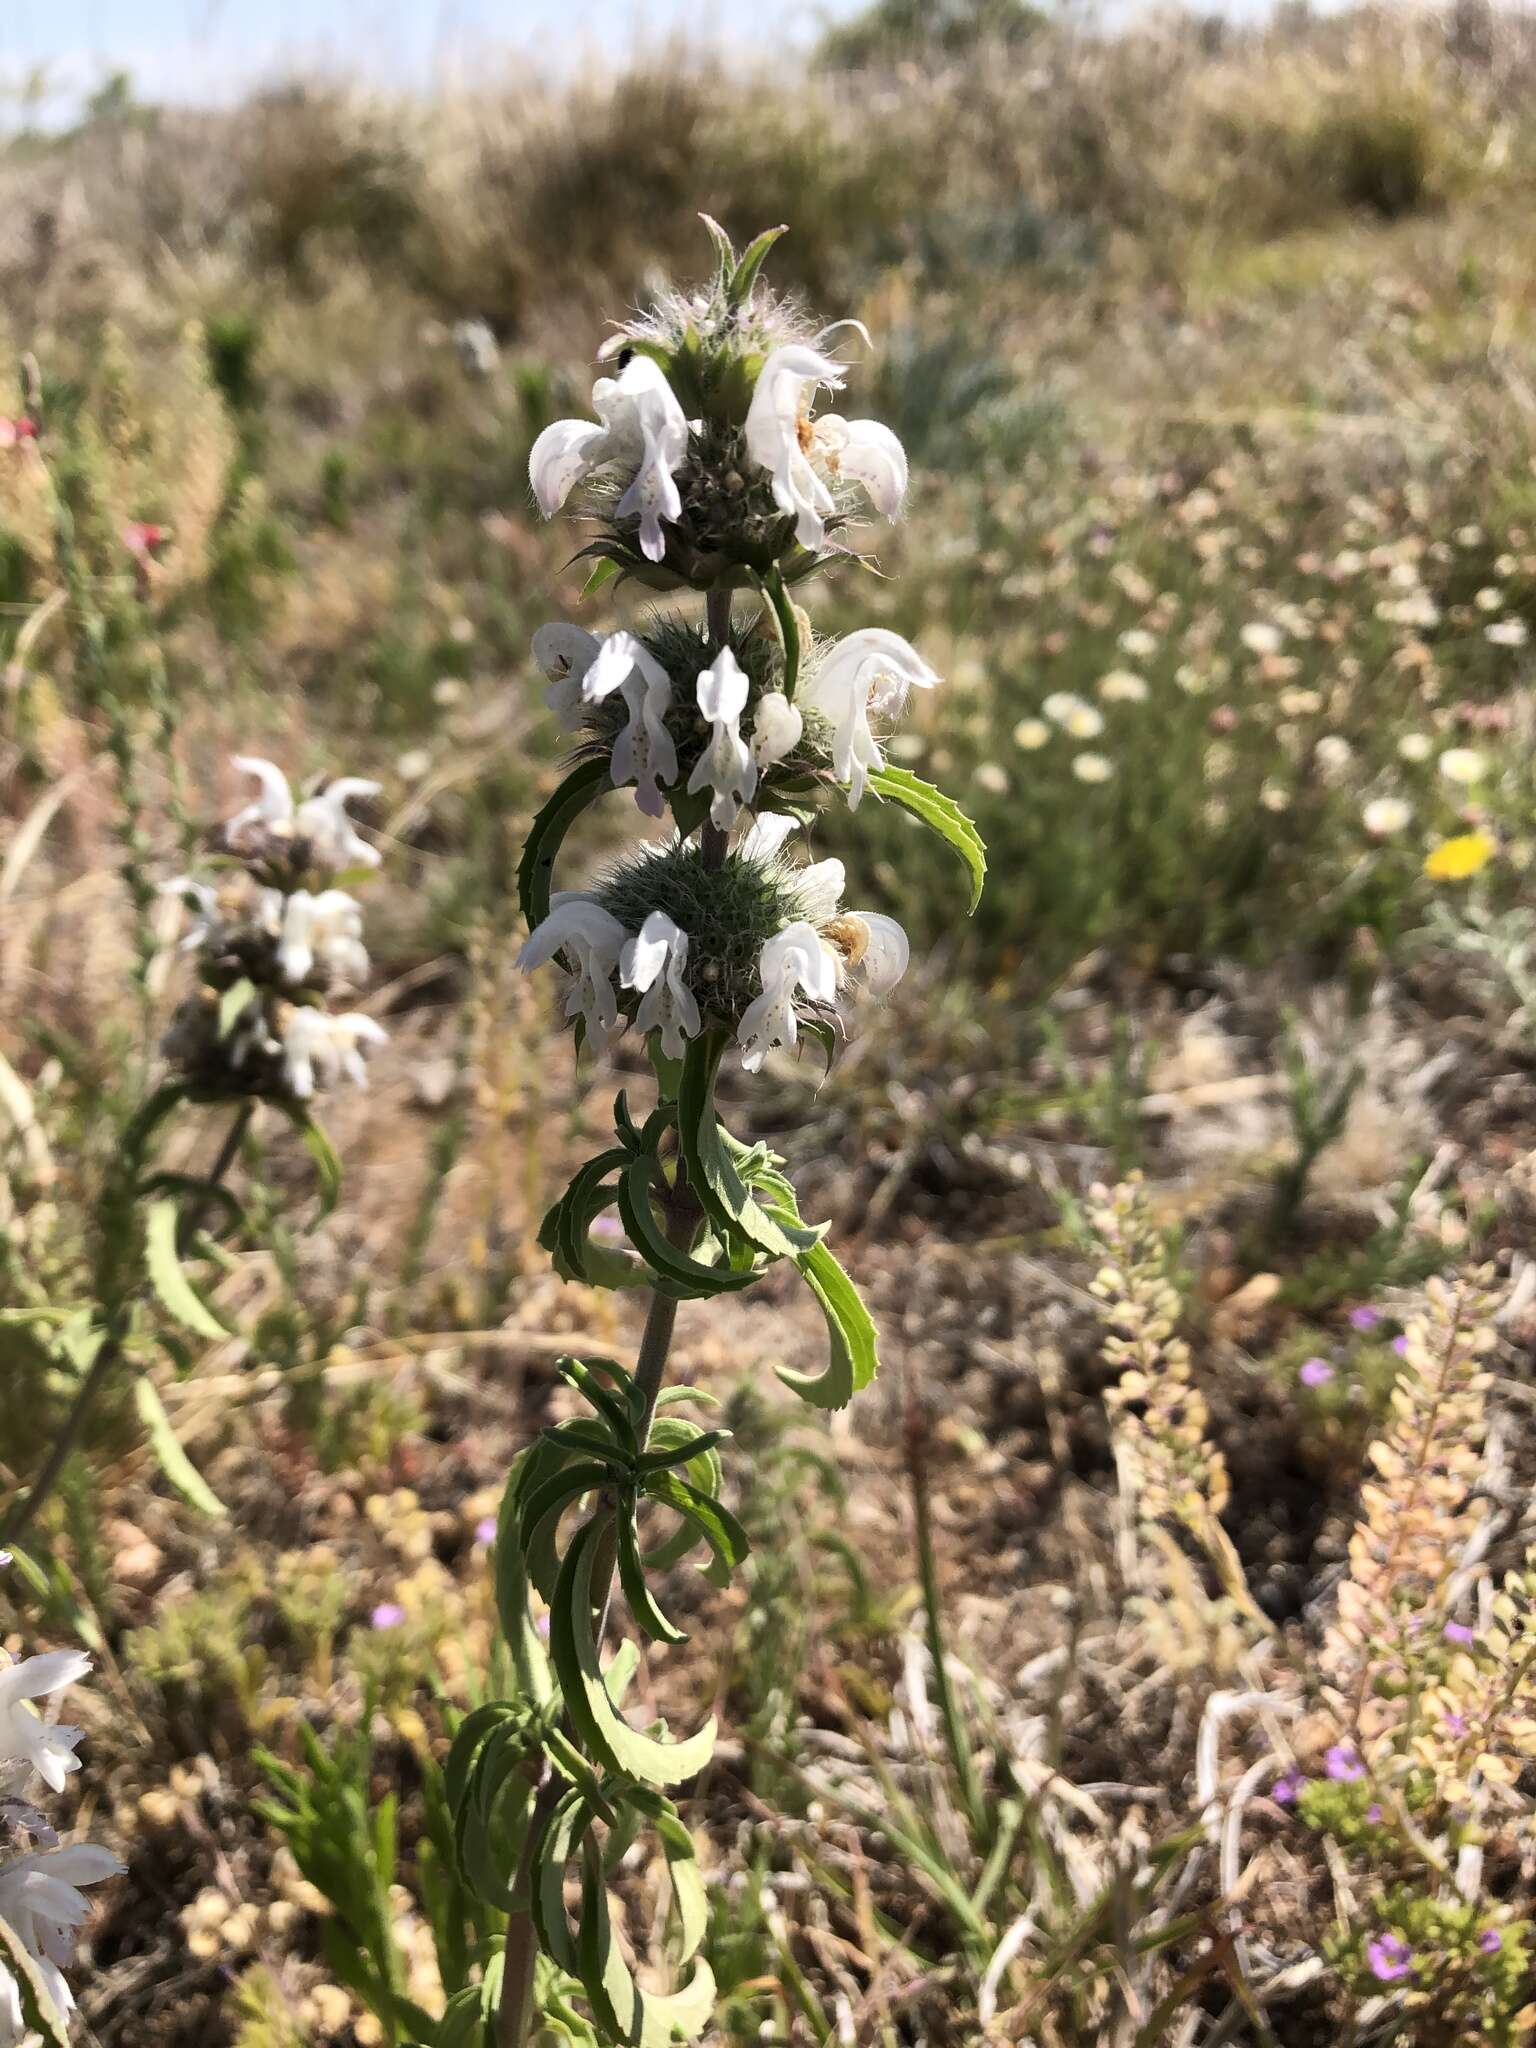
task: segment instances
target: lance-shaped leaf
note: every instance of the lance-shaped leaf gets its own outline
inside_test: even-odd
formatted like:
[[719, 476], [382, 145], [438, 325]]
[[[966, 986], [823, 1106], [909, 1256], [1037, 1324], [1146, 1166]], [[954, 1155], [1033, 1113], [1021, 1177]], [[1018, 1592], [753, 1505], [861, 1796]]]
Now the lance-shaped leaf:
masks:
[[170, 1421], [158, 1392], [149, 1378], [141, 1373], [134, 1384], [135, 1404], [155, 1457], [168, 1483], [196, 1510], [210, 1519], [220, 1519], [226, 1516], [227, 1510], [188, 1456]]
[[341, 1161], [329, 1136], [308, 1109], [297, 1103], [277, 1102], [277, 1106], [287, 1115], [297, 1130], [316, 1167], [320, 1193], [319, 1215], [322, 1220], [333, 1211], [340, 1197], [343, 1179]]
[[691, 1041], [684, 1059], [677, 1100], [679, 1137], [690, 1187], [704, 1207], [712, 1225], [729, 1242], [736, 1237], [773, 1259], [789, 1257], [818, 1239], [820, 1231], [770, 1215], [756, 1200], [733, 1145], [719, 1124], [714, 1104], [714, 1085], [725, 1044], [723, 1033], [709, 1032]]
[[613, 1476], [611, 1467], [593, 1460], [563, 1468], [529, 1491], [524, 1500], [520, 1518], [520, 1535], [529, 1578], [548, 1603], [555, 1600], [559, 1578], [559, 1565], [554, 1541], [561, 1517], [580, 1497], [608, 1486]]
[[840, 1408], [875, 1377], [878, 1366], [877, 1337], [874, 1322], [848, 1275], [825, 1244], [818, 1244], [796, 1258], [796, 1263], [822, 1310], [829, 1334], [830, 1356], [827, 1368], [820, 1376], [805, 1375], [785, 1366], [778, 1369], [780, 1379], [809, 1404], [828, 1409]]
[[899, 805], [935, 833], [959, 856], [969, 873], [971, 889], [969, 909], [974, 911], [981, 896], [987, 869], [985, 845], [975, 825], [951, 798], [906, 770], [888, 764], [870, 774], [869, 786], [878, 796]]
[[542, 1836], [530, 1899], [531, 1914], [543, 1949], [569, 1976], [579, 1976], [580, 1964], [564, 1905], [565, 1874], [592, 1823], [592, 1813], [581, 1793], [574, 1790], [561, 1797]]
[[581, 762], [563, 781], [538, 812], [531, 825], [517, 873], [521, 909], [531, 932], [548, 916], [554, 867], [561, 845], [575, 819], [611, 784], [610, 765], [606, 755]]
[[641, 1554], [633, 1507], [627, 1506], [618, 1511], [616, 1520], [617, 1562], [623, 1591], [637, 1625], [653, 1640], [676, 1644], [687, 1640], [686, 1632], [676, 1627], [658, 1606], [648, 1587], [644, 1561]]
[[677, 1511], [703, 1538], [713, 1552], [713, 1565], [708, 1575], [722, 1586], [750, 1550], [750, 1542], [739, 1521], [713, 1497], [670, 1471], [659, 1471], [647, 1478], [644, 1489], [647, 1496]]
[[[677, 1450], [692, 1453], [684, 1473], [695, 1488], [712, 1497], [717, 1497], [723, 1484], [723, 1472], [718, 1453], [707, 1440], [717, 1433], [706, 1433], [690, 1421], [663, 1415], [654, 1422], [648, 1440], [648, 1451]], [[690, 1519], [681, 1518], [675, 1531], [643, 1554], [648, 1569], [662, 1572], [676, 1565], [703, 1540], [702, 1532]], [[679, 1388], [666, 1391], [682, 1399], [694, 1390]]]
[[529, 1573], [521, 1537], [521, 1503], [524, 1484], [544, 1479], [561, 1458], [540, 1441], [520, 1456], [514, 1464], [499, 1507], [494, 1560], [496, 1602], [502, 1634], [511, 1649], [520, 1688], [542, 1706], [554, 1691], [547, 1655], [529, 1610]]
[[162, 1305], [171, 1316], [195, 1334], [216, 1341], [230, 1334], [197, 1294], [182, 1267], [177, 1246], [179, 1208], [171, 1197], [161, 1197], [149, 1206], [145, 1226], [145, 1256], [149, 1280]]
[[682, 1940], [682, 1961], [687, 1961], [696, 1953], [707, 1931], [709, 1916], [706, 1887], [700, 1870], [694, 1839], [672, 1802], [665, 1795], [646, 1787], [634, 1787], [628, 1795], [632, 1804], [648, 1819], [658, 1835], [671, 1878]]
[[715, 1980], [708, 1964], [700, 1960], [687, 1987], [667, 1997], [645, 1992], [636, 1985], [614, 1935], [600, 1861], [590, 1840], [584, 1847], [581, 1919], [578, 1941], [582, 1983], [601, 2023], [629, 2048], [669, 2048], [677, 2038], [693, 2039], [712, 2017], [716, 1994]]
[[[694, 1736], [674, 1743], [637, 1732], [621, 1716], [609, 1695], [594, 1635], [594, 1564], [604, 1521], [597, 1516], [575, 1534], [567, 1551], [551, 1611], [551, 1649], [570, 1720], [588, 1752], [613, 1771], [659, 1787], [680, 1783], [696, 1774], [712, 1755], [717, 1727], [713, 1715]], [[682, 1486], [667, 1474], [660, 1478]]]
[[631, 1159], [619, 1181], [619, 1208], [628, 1234], [654, 1272], [665, 1282], [688, 1296], [705, 1297], [741, 1289], [753, 1283], [756, 1271], [706, 1265], [670, 1241], [657, 1222], [652, 1207], [652, 1175], [656, 1162], [653, 1154], [643, 1154]]
[[[643, 1397], [635, 1386], [632, 1375], [615, 1361], [606, 1358], [587, 1361], [569, 1356], [557, 1360], [557, 1374], [592, 1404], [605, 1417], [616, 1440], [632, 1454], [639, 1449], [637, 1431], [644, 1414]], [[612, 1385], [604, 1384], [605, 1375]]]

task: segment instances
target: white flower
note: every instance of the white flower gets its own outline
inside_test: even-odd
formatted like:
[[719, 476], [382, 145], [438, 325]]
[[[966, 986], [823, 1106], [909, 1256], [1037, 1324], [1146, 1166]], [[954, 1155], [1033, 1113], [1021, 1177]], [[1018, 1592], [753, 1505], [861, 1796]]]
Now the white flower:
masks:
[[583, 697], [582, 682], [601, 645], [597, 636], [574, 624], [554, 621], [536, 630], [531, 647], [534, 657], [550, 684], [544, 703], [566, 731], [578, 728]]
[[561, 420], [541, 432], [530, 454], [529, 478], [544, 516], [554, 516], [575, 486], [602, 468], [614, 467], [633, 472], [631, 482], [615, 509], [618, 517], [639, 516], [641, 550], [650, 561], [660, 561], [666, 552], [661, 519], [677, 520], [682, 506], [673, 473], [685, 460], [690, 426], [660, 367], [649, 356], [637, 355], [616, 379], [600, 378], [593, 387], [593, 404], [600, 421]]
[[1314, 759], [1321, 772], [1332, 780], [1345, 774], [1353, 762], [1354, 750], [1347, 739], [1337, 734], [1325, 734], [1318, 739], [1314, 748]]
[[602, 1042], [618, 1028], [619, 1016], [613, 978], [627, 934], [617, 919], [586, 895], [572, 891], [552, 898], [550, 913], [532, 933], [519, 954], [517, 964], [526, 973], [560, 955], [567, 967], [569, 983], [563, 1010], [568, 1019], [583, 1018], [588, 1038]]
[[725, 830], [733, 825], [742, 804], [750, 801], [757, 787], [758, 762], [740, 735], [740, 717], [747, 703], [748, 679], [728, 646], [719, 653], [713, 665], [700, 672], [695, 686], [699, 712], [711, 725], [711, 738], [692, 771], [687, 787], [690, 795], [707, 787], [714, 792], [710, 813], [711, 823]]
[[1132, 628], [1120, 633], [1118, 643], [1123, 651], [1135, 658], [1146, 659], [1156, 653], [1159, 645], [1158, 637], [1145, 628]]
[[285, 1080], [290, 1092], [300, 1100], [310, 1097], [317, 1087], [332, 1087], [345, 1078], [360, 1087], [367, 1087], [367, 1077], [362, 1048], [386, 1042], [387, 1034], [375, 1020], [359, 1012], [332, 1015], [316, 1007], [296, 1006], [287, 1015], [280, 1030]]
[[283, 900], [277, 957], [278, 967], [287, 981], [296, 986], [306, 981], [317, 964], [326, 976], [358, 985], [366, 981], [370, 961], [362, 943], [363, 913], [356, 900], [344, 891], [332, 889], [315, 894], [301, 889]]
[[663, 1052], [670, 1058], [681, 1058], [688, 1038], [698, 1035], [702, 1024], [697, 1002], [683, 979], [689, 950], [689, 937], [664, 912], [652, 911], [637, 936], [625, 940], [619, 960], [622, 985], [643, 992], [635, 1024], [643, 1034], [660, 1029]]
[[1486, 772], [1487, 763], [1483, 754], [1472, 748], [1452, 748], [1441, 754], [1438, 765], [1441, 774], [1448, 780], [1459, 785], [1468, 786], [1480, 781]]
[[1367, 831], [1374, 837], [1391, 836], [1404, 830], [1412, 820], [1412, 807], [1403, 799], [1390, 796], [1382, 796], [1367, 802], [1362, 809], [1362, 820]]
[[225, 927], [216, 887], [189, 874], [184, 874], [161, 883], [159, 893], [180, 898], [185, 905], [189, 899], [197, 912], [181, 942], [181, 951], [186, 952], [215, 948], [221, 943]]
[[769, 1051], [777, 1045], [792, 1049], [798, 1041], [798, 1024], [793, 998], [801, 991], [809, 1000], [825, 1005], [836, 999], [836, 964], [814, 925], [798, 920], [766, 941], [758, 963], [762, 990], [742, 1016], [737, 1033], [744, 1068], [755, 1073], [761, 1067]]
[[858, 806], [871, 771], [883, 766], [883, 757], [870, 729], [869, 711], [891, 719], [898, 715], [912, 686], [932, 688], [941, 680], [907, 641], [887, 629], [861, 629], [834, 644], [805, 689], [805, 702], [823, 713], [834, 726], [832, 753], [836, 778], [849, 789], [850, 810]]
[[226, 837], [234, 844], [251, 826], [259, 826], [271, 833], [305, 843], [315, 864], [336, 871], [355, 865], [378, 866], [382, 855], [358, 835], [345, 807], [349, 801], [378, 794], [380, 783], [350, 776], [336, 780], [317, 795], [296, 804], [286, 776], [273, 763], [257, 757], [233, 757], [232, 766], [258, 781], [258, 797], [226, 825]]
[[1027, 751], [1035, 751], [1048, 744], [1051, 737], [1051, 729], [1043, 719], [1030, 717], [1020, 720], [1013, 730], [1013, 738], [1016, 745]]
[[769, 692], [760, 699], [754, 715], [752, 752], [759, 769], [765, 770], [783, 759], [799, 744], [803, 731], [803, 717], [798, 707], [780, 692]]
[[[0, 1871], [0, 1915], [35, 1962], [45, 1990], [61, 2019], [67, 2022], [76, 2003], [61, 1970], [73, 1960], [77, 1930], [88, 1919], [91, 1909], [79, 1888], [120, 1874], [125, 1866], [110, 1851], [93, 1844], [81, 1843], [37, 1849], [21, 1855]], [[34, 2037], [25, 2032], [17, 1989], [10, 1972], [0, 1967], [0, 2048], [11, 2048]]]
[[665, 809], [663, 787], [676, 781], [678, 771], [676, 748], [664, 721], [672, 701], [672, 684], [667, 672], [634, 635], [620, 630], [603, 640], [580, 683], [585, 701], [600, 701], [620, 689], [629, 712], [628, 722], [612, 748], [611, 778], [615, 788], [634, 781], [637, 805], [645, 815], [659, 818]]
[[825, 523], [836, 512], [836, 501], [827, 479], [847, 479], [861, 485], [881, 515], [893, 519], [900, 511], [907, 484], [907, 461], [898, 438], [874, 421], [847, 422], [831, 414], [813, 422], [809, 414], [817, 388], [842, 389], [843, 366], [806, 344], [789, 344], [770, 352], [759, 374], [745, 423], [746, 446], [753, 460], [772, 474], [774, 499], [782, 511], [796, 520], [796, 539], [802, 547], [817, 551], [825, 543]]
[[[799, 1033], [794, 1001], [797, 990], [816, 1003], [831, 1004], [848, 971], [858, 971], [873, 994], [884, 995], [901, 979], [909, 962], [909, 943], [897, 921], [874, 912], [844, 912], [840, 907], [846, 872], [841, 861], [831, 858], [811, 864], [795, 875], [795, 888], [805, 914], [764, 944], [759, 963], [761, 990], [742, 1017], [737, 1034], [746, 1070], [756, 1071], [774, 1046], [794, 1047]], [[797, 821], [778, 814], [762, 815], [740, 842], [739, 857], [765, 863], [778, 858]]]
[[1099, 695], [1105, 702], [1119, 702], [1138, 703], [1145, 702], [1149, 695], [1149, 686], [1139, 674], [1125, 670], [1112, 670], [1102, 677], [1098, 686]]
[[1516, 617], [1495, 621], [1484, 628], [1486, 641], [1494, 645], [1508, 647], [1520, 647], [1526, 644], [1528, 637], [1528, 630], [1524, 619]]
[[28, 1702], [49, 1696], [76, 1683], [90, 1668], [90, 1657], [76, 1651], [61, 1651], [31, 1657], [0, 1667], [0, 1764], [15, 1763], [37, 1773], [52, 1791], [62, 1790], [67, 1776], [80, 1768], [74, 1752], [82, 1736], [78, 1727], [46, 1725]]
[[1411, 732], [1402, 736], [1398, 742], [1398, 753], [1403, 759], [1415, 763], [1421, 763], [1428, 760], [1433, 750], [1433, 743], [1429, 736], [1421, 733]]
[[1243, 626], [1239, 634], [1240, 641], [1249, 651], [1262, 656], [1277, 655], [1284, 643], [1284, 635], [1278, 626], [1268, 622], [1254, 621]]
[[1092, 784], [1100, 784], [1108, 781], [1113, 773], [1113, 763], [1103, 755], [1091, 752], [1085, 752], [1073, 757], [1072, 772], [1078, 780]]

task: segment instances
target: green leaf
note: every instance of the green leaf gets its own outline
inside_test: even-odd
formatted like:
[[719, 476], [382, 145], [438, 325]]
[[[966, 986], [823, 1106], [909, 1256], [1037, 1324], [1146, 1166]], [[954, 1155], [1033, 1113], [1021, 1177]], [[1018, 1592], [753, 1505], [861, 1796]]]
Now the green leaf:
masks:
[[628, 1797], [650, 1821], [658, 1836], [671, 1876], [682, 1938], [682, 1961], [687, 1961], [696, 1953], [708, 1929], [708, 1904], [706, 1888], [699, 1868], [695, 1841], [672, 1802], [661, 1793], [642, 1787], [634, 1787]]
[[554, 865], [564, 839], [575, 819], [610, 785], [610, 765], [605, 755], [582, 762], [567, 776], [536, 815], [530, 827], [518, 871], [518, 886], [522, 912], [531, 932], [548, 916]]
[[597, 1517], [585, 1524], [568, 1547], [551, 1613], [551, 1650], [569, 1717], [586, 1750], [612, 1771], [661, 1787], [681, 1783], [701, 1770], [713, 1752], [717, 1724], [712, 1716], [694, 1736], [674, 1743], [636, 1732], [620, 1715], [608, 1692], [593, 1631], [593, 1571], [604, 1519]]
[[14, 1929], [6, 1920], [0, 1918], [0, 1960], [10, 1972], [19, 1997], [23, 2027], [39, 2037], [44, 2048], [70, 2048], [68, 2023], [50, 1999], [38, 1966]]
[[279, 1102], [275, 1105], [280, 1108], [297, 1130], [317, 1169], [320, 1191], [319, 1219], [323, 1220], [335, 1209], [342, 1190], [343, 1174], [340, 1158], [327, 1134], [306, 1106], [295, 1102]]
[[970, 877], [971, 893], [969, 908], [973, 913], [980, 899], [986, 874], [986, 848], [975, 825], [951, 798], [905, 769], [887, 765], [869, 774], [869, 786], [878, 797], [896, 803], [942, 838], [964, 862]]
[[[737, 1239], [775, 1259], [790, 1257], [819, 1239], [820, 1231], [773, 1217], [757, 1202], [717, 1118], [714, 1100], [714, 1082], [725, 1047], [724, 1035], [714, 1030], [691, 1041], [685, 1056], [677, 1094], [678, 1131], [690, 1188], [696, 1194], [713, 1226], [729, 1243]], [[740, 1157], [750, 1157], [743, 1147]]]
[[498, 1616], [503, 1638], [510, 1647], [520, 1688], [542, 1706], [551, 1698], [554, 1689], [547, 1654], [529, 1611], [529, 1574], [520, 1534], [520, 1501], [522, 1485], [530, 1475], [537, 1478], [549, 1469], [552, 1462], [542, 1444], [537, 1444], [515, 1460], [498, 1512], [497, 1535], [493, 1559]]
[[701, 212], [699, 216], [714, 243], [721, 281], [726, 283], [734, 274], [738, 263], [733, 243], [723, 226], [710, 215]]
[[578, 1977], [580, 1966], [564, 1903], [565, 1873], [591, 1824], [592, 1814], [579, 1790], [563, 1796], [543, 1833], [530, 1899], [531, 1914], [543, 1949], [562, 1970]]
[[800, 628], [794, 605], [779, 570], [776, 566], [761, 580], [761, 587], [775, 614], [783, 656], [784, 671], [782, 687], [784, 695], [792, 701], [795, 697], [801, 659]]
[[613, 1473], [607, 1465], [591, 1461], [560, 1470], [530, 1491], [521, 1509], [520, 1528], [526, 1567], [532, 1582], [547, 1602], [555, 1597], [559, 1571], [554, 1539], [563, 1514], [584, 1495], [602, 1490], [612, 1481]]
[[652, 1208], [651, 1176], [656, 1163], [654, 1155], [644, 1154], [632, 1158], [619, 1180], [619, 1209], [629, 1236], [653, 1271], [687, 1295], [698, 1297], [737, 1291], [751, 1284], [758, 1277], [755, 1271], [740, 1271], [705, 1265], [671, 1242], [656, 1221]]
[[176, 1320], [197, 1335], [216, 1341], [230, 1335], [192, 1287], [181, 1265], [177, 1247], [179, 1207], [171, 1197], [163, 1197], [150, 1204], [145, 1223], [145, 1255], [149, 1280], [164, 1309]]
[[640, 1991], [624, 1961], [613, 1932], [601, 1864], [590, 1840], [584, 1851], [581, 1920], [577, 1938], [581, 1980], [599, 2020], [622, 2042], [638, 2048], [668, 2048], [678, 2035], [690, 2040], [703, 2030], [712, 2015], [716, 1996], [715, 1980], [708, 1964], [700, 1960], [687, 1987], [667, 1997]]
[[745, 304], [756, 282], [764, 261], [776, 242], [787, 230], [787, 223], [762, 232], [748, 247], [736, 264], [727, 289], [728, 302], [735, 309]]
[[750, 1552], [750, 1541], [738, 1520], [712, 1496], [670, 1471], [654, 1473], [645, 1484], [645, 1495], [674, 1509], [698, 1530], [714, 1554], [715, 1567], [709, 1575], [722, 1584]]
[[618, 1513], [616, 1522], [618, 1570], [625, 1596], [637, 1625], [653, 1640], [676, 1644], [688, 1640], [686, 1632], [676, 1627], [659, 1607], [651, 1594], [646, 1581], [644, 1561], [641, 1554], [633, 1509], [626, 1508]]
[[803, 1374], [786, 1367], [778, 1368], [778, 1377], [809, 1404], [826, 1409], [840, 1408], [874, 1378], [878, 1367], [877, 1332], [867, 1308], [842, 1266], [823, 1243], [796, 1257], [796, 1264], [822, 1309], [828, 1328], [831, 1354], [827, 1369], [819, 1377]]
[[583, 601], [592, 596], [621, 573], [620, 564], [610, 558], [599, 562], [590, 573], [579, 595]]
[[255, 986], [248, 977], [242, 977], [221, 993], [218, 1009], [218, 1036], [221, 1042], [227, 1039], [256, 996]]
[[148, 1376], [142, 1373], [136, 1379], [134, 1392], [137, 1411], [146, 1431], [154, 1455], [168, 1483], [196, 1510], [210, 1519], [223, 1519], [228, 1511], [192, 1463], [174, 1430], [156, 1389]]

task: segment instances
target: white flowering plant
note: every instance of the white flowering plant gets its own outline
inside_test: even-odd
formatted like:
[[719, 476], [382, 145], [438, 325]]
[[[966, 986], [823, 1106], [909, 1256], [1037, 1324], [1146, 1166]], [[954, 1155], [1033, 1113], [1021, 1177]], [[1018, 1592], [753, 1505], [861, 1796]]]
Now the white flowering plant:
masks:
[[[669, 612], [601, 637], [564, 622], [542, 628], [533, 643], [554, 712], [578, 742], [575, 764], [533, 823], [520, 870], [527, 970], [555, 964], [577, 1042], [601, 1053], [627, 1029], [641, 1036], [658, 1085], [648, 1114], [617, 1096], [613, 1142], [581, 1167], [546, 1217], [540, 1239], [567, 1281], [648, 1290], [651, 1304], [634, 1370], [608, 1359], [564, 1361], [561, 1374], [592, 1412], [549, 1428], [515, 1465], [501, 1511], [496, 1557], [499, 1613], [520, 1680], [517, 1697], [481, 1707], [462, 1724], [446, 1773], [464, 1876], [508, 1917], [505, 1941], [488, 1954], [476, 2021], [504, 2048], [533, 2040], [655, 2044], [699, 2034], [714, 2010], [715, 1982], [700, 1954], [708, 1913], [693, 1840], [671, 1796], [709, 1761], [715, 1722], [685, 1736], [636, 1728], [620, 1707], [637, 1651], [603, 1647], [617, 1588], [641, 1637], [670, 1645], [685, 1639], [654, 1593], [656, 1575], [693, 1556], [721, 1584], [746, 1555], [747, 1536], [720, 1498], [722, 1435], [679, 1410], [704, 1396], [662, 1385], [678, 1304], [742, 1291], [780, 1263], [797, 1269], [825, 1315], [829, 1353], [820, 1371], [780, 1370], [797, 1395], [822, 1409], [842, 1408], [877, 1370], [875, 1324], [819, 1226], [804, 1220], [780, 1158], [729, 1133], [716, 1111], [716, 1078], [733, 1049], [748, 1074], [808, 1039], [833, 1058], [846, 996], [894, 987], [908, 962], [907, 938], [892, 918], [846, 906], [843, 862], [804, 857], [817, 810], [838, 797], [894, 802], [936, 832], [963, 860], [975, 905], [986, 863], [975, 828], [940, 791], [885, 763], [882, 740], [910, 693], [940, 681], [914, 646], [879, 628], [819, 646], [790, 590], [849, 556], [849, 522], [867, 507], [894, 518], [907, 485], [901, 444], [883, 425], [816, 411], [818, 394], [843, 388], [845, 367], [760, 277], [777, 230], [739, 255], [712, 222], [718, 258], [712, 282], [621, 327], [604, 352], [618, 367], [593, 392], [598, 422], [557, 421], [532, 448], [530, 482], [546, 515], [580, 495], [594, 528], [590, 590], [618, 580], [705, 596], [702, 621]], [[608, 1879], [641, 1830], [652, 1832], [671, 1873], [680, 1986], [668, 1994], [641, 1988], [620, 1951]], [[570, 825], [605, 789], [630, 786], [645, 817], [671, 817], [672, 832], [622, 855], [585, 888], [551, 893], [556, 860]], [[593, 1229], [613, 1209], [627, 1244]], [[547, 1606], [547, 1650], [530, 1601]]]

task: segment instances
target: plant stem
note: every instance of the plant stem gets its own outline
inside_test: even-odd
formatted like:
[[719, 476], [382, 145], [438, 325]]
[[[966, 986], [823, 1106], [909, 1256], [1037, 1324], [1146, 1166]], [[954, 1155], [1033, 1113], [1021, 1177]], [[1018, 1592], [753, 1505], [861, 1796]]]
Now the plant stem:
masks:
[[[121, 1357], [126, 1303], [114, 1315], [41, 1470], [27, 1494], [6, 1519], [1, 1535], [8, 1541], [17, 1539], [32, 1525], [58, 1481], [85, 1428], [97, 1400]], [[227, 1133], [207, 1178], [210, 1186], [218, 1186], [233, 1163], [255, 1108], [249, 1101], [241, 1107]], [[187, 1236], [195, 1235], [206, 1209], [206, 1201], [195, 1206], [187, 1218]]]
[[[512, 1889], [513, 1903], [506, 1928], [501, 1997], [495, 2037], [499, 2048], [525, 2048], [530, 2038], [538, 1939], [531, 1912], [531, 1893], [542, 1837], [566, 1786], [557, 1774], [550, 1771], [536, 1796]], [[678, 1302], [674, 1297], [653, 1292], [636, 1358], [635, 1383], [643, 1395], [643, 1414], [637, 1433], [644, 1446], [662, 1386], [676, 1324]], [[674, 1243], [691, 1244], [700, 1214], [678, 1165], [678, 1180], [667, 1203], [667, 1233]], [[615, 1569], [615, 1542], [610, 1523], [594, 1571], [594, 1583], [602, 1588], [596, 1639], [601, 1644], [612, 1599]]]
[[909, 1398], [906, 1421], [906, 1458], [912, 1494], [928, 1648], [941, 1717], [962, 1804], [978, 1842], [988, 1833], [986, 1812], [974, 1760], [947, 1663], [940, 1592], [933, 1539], [927, 1465], [927, 1422], [914, 1398]]

